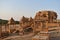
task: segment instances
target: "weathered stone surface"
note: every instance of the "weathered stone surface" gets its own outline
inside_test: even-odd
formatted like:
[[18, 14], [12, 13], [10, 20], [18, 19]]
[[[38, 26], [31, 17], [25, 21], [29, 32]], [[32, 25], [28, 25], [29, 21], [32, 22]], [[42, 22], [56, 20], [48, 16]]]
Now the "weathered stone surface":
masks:
[[[15, 33], [18, 30], [20, 33], [19, 34], [21, 33], [24, 34], [25, 30], [31, 29], [30, 30], [33, 29], [32, 31], [33, 31], [33, 33], [36, 33], [36, 32], [47, 32], [47, 33], [52, 31], [59, 31], [60, 29], [59, 29], [60, 28], [59, 26], [60, 26], [60, 22], [59, 21], [57, 21], [57, 13], [53, 11], [40, 11], [36, 13], [35, 17], [33, 18], [31, 17], [29, 18], [28, 17], [25, 17], [23, 16], [22, 19], [20, 20], [20, 24], [18, 24], [19, 26], [18, 26], [18, 29], [16, 28], [16, 25], [14, 19], [12, 18], [9, 21], [8, 24], [5, 27], [6, 28], [6, 31], [9, 30], [9, 32], [11, 33], [11, 30], [15, 30], [12, 32]], [[41, 36], [43, 36], [44, 37], [44, 35], [47, 35], [49, 37], [48, 34], [44, 34], [44, 35], [42, 33]], [[0, 33], [1, 33], [1, 30], [3, 30], [0, 28]], [[30, 28], [32, 28], [30, 29]], [[38, 40], [38, 39], [37, 40]]]

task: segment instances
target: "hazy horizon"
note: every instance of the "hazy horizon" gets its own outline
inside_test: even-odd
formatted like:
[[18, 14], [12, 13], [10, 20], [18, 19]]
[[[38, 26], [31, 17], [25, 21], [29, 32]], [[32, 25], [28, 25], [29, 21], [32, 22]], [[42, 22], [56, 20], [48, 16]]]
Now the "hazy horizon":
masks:
[[58, 18], [59, 20], [60, 18], [60, 10], [59, 12], [60, 8], [60, 0], [0, 0], [0, 19], [4, 19], [8, 20], [12, 17], [16, 20], [20, 20], [22, 16], [29, 17], [34, 17], [37, 11], [42, 10], [51, 10], [57, 12]]

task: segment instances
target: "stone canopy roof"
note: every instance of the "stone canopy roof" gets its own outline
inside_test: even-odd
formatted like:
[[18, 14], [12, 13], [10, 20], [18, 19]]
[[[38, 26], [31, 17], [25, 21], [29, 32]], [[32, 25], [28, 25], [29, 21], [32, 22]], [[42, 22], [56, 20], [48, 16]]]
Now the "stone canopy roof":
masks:
[[11, 18], [8, 22], [8, 24], [15, 24], [15, 22], [13, 18], [11, 16]]
[[[36, 13], [35, 19], [40, 19], [38, 20], [43, 19], [41, 20], [49, 19], [57, 19], [57, 13], [53, 11], [40, 11]], [[52, 17], [53, 17], [54, 18], [52, 18]]]

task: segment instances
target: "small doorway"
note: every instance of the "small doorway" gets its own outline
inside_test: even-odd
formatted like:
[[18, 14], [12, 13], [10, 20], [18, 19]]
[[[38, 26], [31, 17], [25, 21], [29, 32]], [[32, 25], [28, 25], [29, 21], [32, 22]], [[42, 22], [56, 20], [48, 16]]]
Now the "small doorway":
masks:
[[24, 32], [27, 34], [33, 32], [33, 29], [31, 27], [27, 27], [29, 28], [24, 29]]

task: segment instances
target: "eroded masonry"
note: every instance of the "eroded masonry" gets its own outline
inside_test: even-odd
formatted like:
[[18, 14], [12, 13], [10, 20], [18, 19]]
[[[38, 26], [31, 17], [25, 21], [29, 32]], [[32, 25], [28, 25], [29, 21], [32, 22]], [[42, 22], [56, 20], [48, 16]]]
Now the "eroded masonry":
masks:
[[[22, 35], [26, 34], [24, 33], [34, 32], [32, 33], [37, 34], [37, 33], [39, 34], [35, 36], [31, 39], [34, 40], [49, 40], [50, 37], [53, 37], [58, 36], [60, 29], [60, 20], [57, 20], [57, 13], [53, 11], [39, 11], [39, 13], [38, 11], [33, 19], [32, 17], [28, 18], [23, 16], [19, 22], [19, 24], [15, 24], [15, 22], [13, 18], [10, 19], [8, 23], [2, 26], [1, 24], [0, 27], [0, 36], [1, 36], [3, 32], [7, 32], [9, 34], [16, 33], [17, 32]], [[3, 29], [4, 27], [4, 31]], [[56, 34], [57, 34], [57, 35], [56, 36]]]

